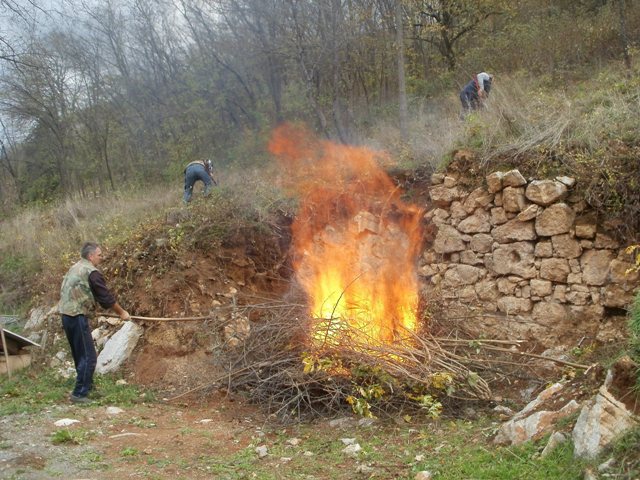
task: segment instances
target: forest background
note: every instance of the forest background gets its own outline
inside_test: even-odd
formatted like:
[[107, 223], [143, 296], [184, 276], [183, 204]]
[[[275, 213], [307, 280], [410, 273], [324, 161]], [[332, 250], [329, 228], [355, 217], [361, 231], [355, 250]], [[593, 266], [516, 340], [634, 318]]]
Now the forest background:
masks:
[[[93, 215], [68, 203], [140, 193], [150, 210], [158, 199], [148, 194], [152, 186], [171, 185], [171, 201], [178, 203], [185, 163], [198, 158], [212, 158], [217, 172], [242, 172], [243, 177], [260, 176], [272, 163], [264, 147], [273, 128], [284, 121], [302, 122], [324, 137], [339, 142], [370, 146], [387, 152], [401, 167], [436, 169], [456, 147], [474, 148], [483, 162], [532, 152], [593, 172], [613, 150], [627, 156], [636, 151], [640, 85], [634, 61], [640, 40], [640, 8], [637, 0], [215, 0], [110, 0], [106, 1], [64, 0], [60, 2], [0, 0], [2, 27], [0, 34], [0, 218], [5, 232], [0, 239], [0, 306], [10, 311], [23, 304], [25, 274], [46, 269], [47, 253], [71, 254], [38, 234], [26, 235], [27, 228], [42, 230], [56, 222], [58, 238], [80, 217]], [[461, 120], [458, 92], [478, 71], [496, 74], [487, 110]], [[593, 203], [630, 205], [628, 192], [612, 190], [602, 197], [602, 185], [620, 182], [607, 170], [592, 190]], [[66, 216], [49, 217], [49, 224], [33, 222], [36, 211], [66, 204]], [[75, 244], [96, 226], [84, 225], [66, 245]], [[640, 205], [624, 211], [630, 219]], [[135, 207], [126, 207], [131, 221]]]

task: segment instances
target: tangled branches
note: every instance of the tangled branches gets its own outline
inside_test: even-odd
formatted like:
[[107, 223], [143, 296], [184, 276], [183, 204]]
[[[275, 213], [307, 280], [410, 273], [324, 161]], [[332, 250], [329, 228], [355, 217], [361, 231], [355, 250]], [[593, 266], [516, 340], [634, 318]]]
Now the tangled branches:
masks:
[[[439, 415], [444, 400], [455, 399], [489, 400], [492, 396], [490, 384], [497, 377], [526, 372], [533, 358], [552, 360], [519, 350], [519, 342], [503, 340], [472, 340], [457, 338], [436, 338], [425, 332], [419, 334], [408, 332], [393, 345], [375, 344], [360, 331], [349, 328], [328, 332], [333, 326], [331, 321], [309, 318], [301, 305], [281, 305], [268, 309], [258, 322], [253, 322], [249, 335], [239, 344], [220, 349], [216, 361], [226, 370], [225, 381], [228, 390], [246, 392], [251, 400], [283, 419], [296, 419], [307, 416], [336, 414], [348, 408], [362, 416], [376, 416], [419, 409], [433, 416]], [[583, 366], [560, 361], [576, 369]]]

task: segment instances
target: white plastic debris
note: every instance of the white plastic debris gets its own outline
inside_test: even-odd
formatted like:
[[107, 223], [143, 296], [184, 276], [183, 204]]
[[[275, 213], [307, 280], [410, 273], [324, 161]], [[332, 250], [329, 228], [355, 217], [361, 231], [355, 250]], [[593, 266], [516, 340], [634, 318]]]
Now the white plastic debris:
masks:
[[76, 423], [80, 423], [80, 421], [75, 419], [65, 418], [55, 421], [54, 425], [58, 427], [66, 427], [72, 425]]

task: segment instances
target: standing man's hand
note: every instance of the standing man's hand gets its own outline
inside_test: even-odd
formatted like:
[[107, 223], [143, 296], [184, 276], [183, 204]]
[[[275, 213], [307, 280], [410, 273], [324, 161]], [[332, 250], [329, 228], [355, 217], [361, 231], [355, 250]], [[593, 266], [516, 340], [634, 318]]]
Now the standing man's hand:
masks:
[[129, 313], [125, 310], [116, 302], [111, 308], [116, 312], [123, 321], [129, 320], [131, 318], [130, 317]]

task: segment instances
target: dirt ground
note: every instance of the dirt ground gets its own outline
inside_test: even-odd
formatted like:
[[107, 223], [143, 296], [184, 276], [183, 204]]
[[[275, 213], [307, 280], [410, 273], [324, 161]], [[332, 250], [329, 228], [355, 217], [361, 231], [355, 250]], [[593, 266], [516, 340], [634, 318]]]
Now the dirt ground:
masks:
[[[227, 398], [216, 398], [207, 403], [143, 404], [123, 409], [121, 413], [109, 413], [108, 406], [81, 406], [58, 404], [38, 414], [9, 416], [1, 420], [0, 478], [47, 479], [54, 478], [77, 479], [166, 478], [213, 478], [203, 459], [208, 457], [213, 463], [218, 452], [223, 451], [227, 454], [246, 448], [259, 431], [264, 419], [256, 410]], [[78, 434], [80, 445], [68, 443], [57, 445], [52, 444], [52, 434], [64, 428]], [[79, 421], [68, 427], [56, 427], [53, 422], [66, 418]]]
[[[41, 412], [27, 415], [11, 415], [0, 420], [0, 479], [39, 480], [62, 478], [66, 480], [111, 480], [127, 478], [162, 479], [269, 479], [292, 478], [301, 479], [412, 478], [416, 454], [406, 448], [418, 432], [415, 425], [388, 423], [350, 417], [286, 426], [273, 421], [242, 400], [221, 394], [206, 400], [197, 397], [179, 402], [142, 404], [113, 411], [114, 406], [57, 404]], [[368, 446], [368, 452], [358, 456], [343, 453], [345, 437], [351, 437]], [[79, 442], [56, 445], [52, 442], [54, 433], [61, 430], [69, 430]], [[78, 420], [73, 425], [61, 427], [53, 423], [62, 419]], [[392, 456], [393, 462], [378, 457], [378, 451]], [[391, 440], [398, 445], [378, 445], [382, 439]], [[264, 457], [258, 452], [258, 447], [266, 448]]]

